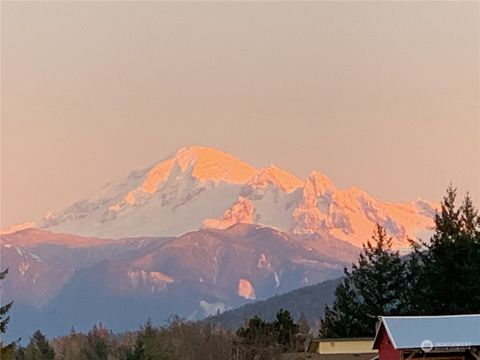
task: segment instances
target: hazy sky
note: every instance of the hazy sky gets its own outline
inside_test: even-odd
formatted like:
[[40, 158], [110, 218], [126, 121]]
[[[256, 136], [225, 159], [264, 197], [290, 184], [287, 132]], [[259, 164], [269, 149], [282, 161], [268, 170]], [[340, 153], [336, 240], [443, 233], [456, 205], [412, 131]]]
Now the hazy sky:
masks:
[[39, 218], [49, 210], [57, 210], [89, 195], [106, 182], [125, 176], [131, 171], [149, 166], [183, 146], [196, 144], [217, 147], [259, 167], [274, 163], [304, 178], [314, 168], [328, 175], [340, 187], [358, 186], [381, 200], [403, 201], [421, 197], [439, 202], [450, 180], [460, 188], [460, 194], [469, 189], [480, 207], [479, 46], [480, 42], [479, 2], [308, 2], [254, 3], [64, 2], [1, 2], [1, 227]]

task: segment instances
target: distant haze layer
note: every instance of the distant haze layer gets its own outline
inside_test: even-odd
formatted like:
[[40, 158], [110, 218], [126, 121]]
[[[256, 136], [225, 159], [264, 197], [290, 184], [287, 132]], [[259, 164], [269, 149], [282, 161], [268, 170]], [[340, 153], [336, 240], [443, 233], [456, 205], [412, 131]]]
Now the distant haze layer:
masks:
[[358, 186], [381, 200], [404, 201], [420, 197], [439, 202], [449, 181], [460, 188], [460, 196], [468, 189], [479, 207], [480, 190], [479, 59], [480, 30], [478, 2], [293, 2], [276, 3], [42, 2], [1, 2], [1, 227], [36, 219], [87, 196], [108, 181], [123, 178], [130, 170], [146, 168], [183, 146], [196, 144], [217, 147], [261, 168], [273, 163], [304, 179], [312, 168], [324, 172], [340, 187]]

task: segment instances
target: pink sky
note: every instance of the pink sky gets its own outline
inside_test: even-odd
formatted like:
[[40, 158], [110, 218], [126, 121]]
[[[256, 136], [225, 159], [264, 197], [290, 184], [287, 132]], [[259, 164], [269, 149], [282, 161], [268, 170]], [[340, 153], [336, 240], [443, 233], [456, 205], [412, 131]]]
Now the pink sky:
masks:
[[214, 146], [258, 167], [274, 163], [304, 178], [312, 168], [327, 174], [339, 187], [358, 186], [381, 200], [403, 201], [421, 197], [438, 202], [450, 180], [459, 187], [461, 196], [468, 189], [480, 207], [479, 49], [480, 35], [479, 2], [284, 2], [280, 3], [40, 2], [1, 2], [1, 227], [36, 219], [91, 194], [104, 183], [150, 165], [183, 146], [196, 145]]

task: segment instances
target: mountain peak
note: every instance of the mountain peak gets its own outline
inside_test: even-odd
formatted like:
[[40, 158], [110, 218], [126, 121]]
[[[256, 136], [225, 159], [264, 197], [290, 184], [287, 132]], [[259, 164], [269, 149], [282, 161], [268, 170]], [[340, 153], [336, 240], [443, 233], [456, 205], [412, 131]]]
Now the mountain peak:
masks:
[[223, 180], [228, 182], [241, 184], [246, 182], [249, 178], [255, 174], [257, 170], [248, 164], [229, 154], [213, 148], [198, 146], [192, 146], [179, 149], [174, 158], [183, 172], [190, 167], [192, 168], [192, 176], [198, 179], [213, 180]]
[[303, 186], [304, 182], [291, 173], [272, 164], [266, 168], [262, 168], [250, 181], [249, 184], [255, 186], [264, 186], [270, 183], [275, 185], [279, 187], [286, 192], [290, 192], [294, 190]]
[[323, 184], [328, 187], [335, 187], [332, 180], [329, 177], [322, 173], [316, 170], [314, 170], [310, 173], [309, 178], [310, 180], [314, 181], [319, 184]]
[[322, 194], [328, 191], [332, 191], [336, 190], [336, 187], [332, 181], [325, 175], [319, 172], [314, 170], [309, 176], [307, 182], [307, 188], [312, 190], [315, 196]]
[[249, 178], [255, 174], [257, 170], [248, 164], [229, 154], [211, 147], [193, 146], [180, 148], [175, 154], [153, 166], [147, 174], [146, 178], [141, 187], [144, 192], [151, 193], [155, 192], [159, 183], [163, 182], [169, 175], [174, 165], [179, 166], [181, 173], [191, 169], [191, 175], [200, 180], [223, 180], [230, 183], [241, 184], [245, 183]]

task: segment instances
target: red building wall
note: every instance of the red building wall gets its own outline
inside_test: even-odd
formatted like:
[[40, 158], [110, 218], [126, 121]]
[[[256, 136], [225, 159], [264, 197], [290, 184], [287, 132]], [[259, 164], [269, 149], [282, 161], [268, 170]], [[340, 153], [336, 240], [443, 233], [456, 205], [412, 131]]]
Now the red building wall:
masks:
[[384, 326], [382, 326], [380, 330], [379, 336], [377, 340], [379, 360], [402, 360], [402, 355], [400, 350], [396, 350], [390, 340]]

